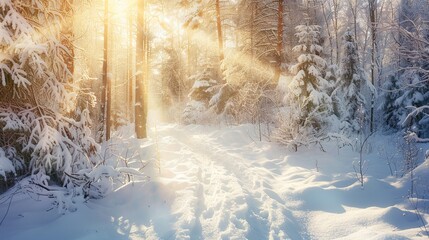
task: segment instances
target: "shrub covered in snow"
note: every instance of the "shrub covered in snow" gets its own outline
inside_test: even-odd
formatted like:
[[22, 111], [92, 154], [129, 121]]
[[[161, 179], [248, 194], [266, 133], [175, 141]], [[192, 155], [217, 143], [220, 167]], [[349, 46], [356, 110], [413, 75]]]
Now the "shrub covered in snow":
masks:
[[208, 120], [213, 116], [213, 112], [209, 111], [211, 98], [212, 99], [219, 90], [219, 86], [218, 81], [212, 78], [211, 74], [212, 68], [206, 68], [202, 73], [192, 77], [195, 79], [194, 83], [188, 96], [190, 100], [187, 104], [183, 112], [182, 117], [182, 122], [185, 124], [191, 124], [204, 123]]

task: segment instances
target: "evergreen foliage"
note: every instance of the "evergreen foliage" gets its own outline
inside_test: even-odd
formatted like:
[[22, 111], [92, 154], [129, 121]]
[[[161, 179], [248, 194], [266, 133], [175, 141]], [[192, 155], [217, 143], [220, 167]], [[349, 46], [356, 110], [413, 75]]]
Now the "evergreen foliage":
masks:
[[329, 87], [329, 83], [323, 76], [323, 72], [326, 67], [326, 61], [320, 56], [323, 49], [319, 44], [319, 37], [320, 26], [316, 25], [301, 25], [296, 27], [297, 33], [296, 35], [299, 39], [299, 44], [292, 49], [301, 54], [298, 58], [298, 63], [291, 67], [291, 72], [295, 74], [289, 86], [291, 93], [292, 100], [291, 105], [299, 106], [300, 116], [300, 125], [303, 126], [305, 122], [309, 121], [311, 126], [317, 131], [325, 129], [326, 125], [326, 116], [331, 112], [331, 101], [330, 97], [324, 90]]
[[[0, 18], [0, 74], [1, 78], [0, 99], [0, 116], [1, 148], [6, 150], [4, 156], [13, 162], [17, 171], [22, 170], [24, 163], [19, 159], [25, 159], [25, 165], [35, 177], [40, 184], [47, 185], [50, 179], [69, 187], [74, 187], [77, 179], [82, 174], [82, 170], [90, 170], [97, 164], [89, 158], [99, 148], [92, 138], [89, 128], [90, 122], [88, 110], [83, 110], [76, 119], [71, 117], [75, 106], [78, 89], [71, 81], [72, 75], [65, 62], [64, 57], [70, 52], [58, 39], [62, 18], [58, 11], [65, 2], [35, 0], [30, 2], [18, 0], [14, 1], [5, 0], [0, 2], [0, 11], [2, 18]], [[11, 136], [7, 142], [4, 136]], [[14, 135], [5, 135], [12, 131]]]
[[401, 92], [398, 78], [394, 75], [390, 75], [383, 86], [382, 102], [381, 107], [382, 112], [383, 116], [383, 121], [386, 128], [396, 129], [400, 129], [400, 122], [399, 109], [395, 101], [401, 96]]
[[350, 31], [347, 31], [344, 36], [343, 54], [342, 55], [338, 85], [337, 89], [335, 91], [336, 102], [340, 105], [339, 115], [340, 119], [346, 123], [348, 130], [354, 133], [359, 133], [362, 129], [360, 121], [359, 123], [360, 115], [360, 109], [364, 109], [366, 101], [362, 93], [363, 88], [371, 84], [365, 79], [365, 75], [360, 65], [358, 52], [354, 37]]

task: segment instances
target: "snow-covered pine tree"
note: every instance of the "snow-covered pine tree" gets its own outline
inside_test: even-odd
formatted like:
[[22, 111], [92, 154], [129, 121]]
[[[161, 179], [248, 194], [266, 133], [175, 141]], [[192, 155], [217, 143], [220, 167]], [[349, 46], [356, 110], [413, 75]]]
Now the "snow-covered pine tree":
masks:
[[205, 68], [202, 73], [191, 77], [194, 83], [188, 96], [190, 100], [187, 104], [183, 112], [182, 117], [182, 122], [185, 124], [193, 124], [205, 122], [208, 118], [207, 119], [208, 112], [210, 101], [216, 93], [216, 87], [220, 86], [215, 78], [216, 72], [214, 68], [208, 64]]
[[167, 44], [163, 43], [164, 47], [163, 49], [166, 55], [166, 59], [163, 63], [161, 67], [161, 82], [160, 86], [161, 96], [162, 102], [166, 109], [171, 108], [175, 104], [180, 103], [185, 100], [187, 94], [190, 86], [185, 81], [184, 63], [181, 54], [180, 50], [174, 47], [172, 38], [169, 38], [165, 41], [169, 43]]
[[87, 157], [96, 150], [96, 144], [92, 138], [88, 126], [90, 122], [88, 111], [84, 110], [76, 119], [67, 117], [68, 113], [75, 108], [76, 88], [71, 81], [72, 75], [68, 68], [64, 58], [70, 52], [59, 40], [63, 18], [61, 14], [62, 4], [70, 4], [66, 1], [46, 0], [35, 0], [31, 1], [19, 0], [0, 0], [0, 7], [0, 127], [1, 131], [0, 138], [4, 137], [6, 132], [13, 132], [13, 146], [0, 146], [1, 148], [12, 147], [20, 157], [29, 156], [25, 161], [28, 168], [41, 184], [47, 184], [48, 177], [67, 186], [74, 186], [73, 182], [77, 178], [78, 172], [84, 169], [92, 170], [94, 163]]
[[326, 89], [326, 93], [330, 96], [331, 96], [336, 87], [338, 79], [338, 67], [336, 64], [332, 64], [332, 65], [327, 66], [324, 77], [328, 82], [329, 84], [327, 88]]
[[402, 86], [403, 91], [401, 91], [402, 95], [399, 96], [394, 103], [397, 109], [399, 121], [398, 124], [404, 128], [408, 129], [418, 134], [419, 137], [429, 137], [429, 116], [425, 113], [416, 115], [412, 117], [409, 117], [410, 112], [416, 108], [425, 108], [429, 103], [429, 89], [424, 78], [419, 70], [410, 69], [405, 71], [401, 74], [400, 79]]
[[427, 112], [429, 101], [429, 87], [427, 86], [429, 66], [429, 19], [427, 12], [429, 9], [429, 3], [423, 0], [409, 1], [400, 1], [398, 24], [399, 26], [398, 46], [399, 72], [398, 70], [400, 88], [403, 90], [395, 102], [399, 118], [399, 123], [402, 127], [414, 132], [420, 137], [429, 138], [429, 116]]
[[396, 75], [390, 75], [387, 79], [383, 86], [383, 92], [381, 96], [382, 102], [380, 106], [383, 116], [383, 120], [385, 128], [398, 129], [400, 124], [400, 119], [399, 110], [395, 102], [402, 94], [401, 87], [400, 89], [398, 78]]
[[[318, 143], [320, 139], [326, 136], [328, 128], [328, 117], [331, 113], [332, 105], [330, 96], [325, 92], [329, 87], [328, 81], [323, 77], [326, 66], [326, 61], [320, 56], [323, 49], [319, 44], [319, 35], [320, 25], [300, 25], [296, 27], [296, 35], [299, 40], [299, 44], [292, 49], [300, 54], [298, 58], [298, 63], [291, 67], [291, 72], [295, 74], [289, 86], [289, 95], [285, 97], [289, 107], [289, 111], [286, 111], [286, 115], [282, 117], [281, 125], [275, 137], [278, 141], [292, 146], [296, 149], [299, 145], [307, 145], [311, 143]], [[294, 121], [293, 125], [290, 121]]]
[[362, 130], [362, 124], [359, 122], [360, 116], [359, 110], [367, 104], [361, 90], [368, 85], [369, 87], [369, 82], [365, 79], [365, 75], [361, 66], [360, 65], [356, 42], [351, 31], [347, 30], [343, 38], [344, 39], [343, 52], [342, 56], [339, 77], [338, 86], [334, 93], [336, 101], [339, 106], [340, 120], [346, 123], [346, 124], [342, 126], [347, 126], [351, 132], [358, 133]]
[[319, 35], [320, 25], [306, 25], [300, 25], [296, 27], [297, 33], [296, 35], [299, 39], [299, 44], [293, 48], [293, 51], [300, 53], [298, 59], [298, 63], [291, 67], [291, 72], [295, 74], [289, 86], [295, 104], [301, 106], [301, 118], [300, 120], [302, 127], [307, 120], [313, 128], [317, 130], [321, 130], [325, 128], [325, 119], [331, 108], [331, 98], [323, 91], [329, 87], [329, 84], [327, 80], [323, 78], [323, 72], [327, 65], [325, 60], [320, 55], [323, 49], [319, 44]]

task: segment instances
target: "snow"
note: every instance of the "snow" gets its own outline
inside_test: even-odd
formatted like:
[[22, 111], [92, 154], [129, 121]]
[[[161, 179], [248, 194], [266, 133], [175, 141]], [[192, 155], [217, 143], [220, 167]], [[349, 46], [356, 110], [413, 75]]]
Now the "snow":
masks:
[[15, 168], [12, 163], [6, 156], [6, 154], [2, 148], [0, 148], [0, 177], [3, 177], [4, 180], [6, 180], [6, 174], [9, 173], [15, 173]]
[[208, 80], [197, 80], [199, 81], [195, 81], [193, 87], [191, 88], [207, 88], [211, 86], [211, 85]]
[[[418, 216], [407, 199], [409, 184], [409, 176], [398, 178], [391, 177], [386, 161], [375, 151], [364, 155], [368, 168], [365, 174], [365, 184], [362, 188], [356, 178], [352, 163], [358, 159], [359, 154], [346, 147], [338, 149], [333, 142], [323, 143], [324, 152], [317, 146], [292, 153], [274, 143], [266, 141], [258, 142], [254, 125], [243, 125], [230, 127], [191, 125], [161, 124], [151, 130], [152, 141], [140, 142], [136, 140], [123, 141], [123, 147], [146, 152], [144, 159], [149, 162], [143, 172], [150, 180], [138, 180], [121, 187], [102, 199], [74, 200], [74, 207], [64, 214], [51, 208], [53, 199], [18, 189], [30, 188], [32, 184], [25, 180], [4, 194], [0, 196], [0, 220], [7, 210], [9, 201], [12, 195], [11, 208], [0, 228], [2, 239], [54, 239], [109, 239], [411, 239], [426, 239]], [[373, 149], [383, 146], [386, 151], [396, 151], [395, 144], [385, 144], [393, 141], [391, 136], [376, 136], [370, 141]], [[428, 162], [424, 162], [415, 171], [416, 178], [427, 182]], [[424, 182], [419, 187], [428, 189]], [[429, 216], [422, 215], [428, 222]]]

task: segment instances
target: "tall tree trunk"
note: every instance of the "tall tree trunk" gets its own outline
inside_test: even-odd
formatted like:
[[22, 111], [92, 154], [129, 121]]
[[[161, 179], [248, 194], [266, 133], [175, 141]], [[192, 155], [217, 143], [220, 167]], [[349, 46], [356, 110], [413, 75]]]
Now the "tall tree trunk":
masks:
[[64, 59], [64, 60], [71, 75], [73, 75], [74, 71], [74, 51], [73, 40], [74, 36], [73, 31], [73, 0], [69, 0], [64, 2], [61, 7], [62, 14], [64, 17], [64, 21], [61, 26], [61, 34], [60, 38], [61, 44], [65, 46], [67, 48], [68, 52], [69, 53], [63, 52], [61, 54]]
[[[334, 56], [333, 51], [334, 49], [332, 36], [329, 25], [329, 19], [326, 12], [325, 7], [325, 2], [322, 2], [322, 6], [321, 6], [324, 19], [324, 20], [326, 27], [326, 31], [327, 33], [330, 46], [330, 62], [331, 66], [333, 64], [333, 60]], [[331, 4], [327, 5], [330, 6], [330, 5]]]
[[133, 108], [133, 89], [134, 91], [133, 84], [134, 80], [133, 73], [133, 62], [134, 64], [133, 57], [133, 7], [131, 3], [129, 3], [128, 22], [129, 34], [128, 39], [129, 37], [128, 48], [128, 63], [127, 76], [128, 80], [127, 85], [128, 83], [127, 97], [128, 113], [129, 121], [132, 122], [134, 121]]
[[216, 12], [217, 26], [218, 40], [219, 54], [219, 58], [220, 62], [223, 61], [224, 57], [223, 41], [223, 37], [221, 21], [220, 14], [220, 0], [216, 0]]
[[137, 20], [137, 26], [136, 49], [136, 72], [135, 96], [136, 100], [135, 107], [135, 129], [136, 135], [138, 139], [142, 139], [147, 137], [146, 125], [147, 117], [145, 109], [145, 79], [144, 80], [145, 75], [144, 71], [145, 71], [145, 32], [145, 16], [144, 12], [145, 8], [145, 0], [138, 0], [138, 4], [137, 9], [138, 9]]
[[109, 21], [109, 12], [108, 14], [109, 9], [108, 4], [109, 6], [109, 0], [105, 0], [104, 13], [104, 51], [103, 49], [104, 54], [103, 58], [102, 81], [102, 88], [103, 92], [101, 98], [101, 112], [103, 124], [103, 133], [100, 140], [106, 140], [106, 141], [110, 139], [110, 107], [111, 103], [110, 94], [110, 84], [108, 76], [108, 47], [109, 25], [108, 27]]
[[[371, 82], [374, 87], [375, 85], [376, 71], [375, 67], [376, 63], [377, 39], [377, 0], [368, 0], [369, 13], [371, 28], [370, 26], [371, 40], [371, 68], [370, 72]], [[374, 93], [371, 93], [370, 119], [370, 132], [372, 133], [374, 130], [374, 104], [375, 98]]]
[[251, 4], [251, 8], [250, 25], [250, 48], [251, 62], [251, 66], [253, 66], [254, 60], [254, 53], [255, 49], [254, 44], [255, 23], [255, 14], [257, 7], [257, 1], [256, 3], [252, 1]]
[[334, 17], [333, 21], [335, 38], [336, 52], [336, 64], [339, 65], [340, 63], [340, 56], [339, 31], [338, 20], [339, 16], [339, 1], [337, 0], [333, 0], [333, 5]]
[[282, 64], [283, 54], [283, 38], [284, 24], [283, 20], [284, 6], [284, 0], [278, 0], [278, 13], [277, 34], [277, 64], [275, 72], [274, 80], [277, 84], [278, 82], [280, 77]]
[[353, 21], [354, 35], [357, 43], [358, 41], [359, 43], [357, 32], [358, 26], [357, 28], [358, 22], [357, 23], [358, 6], [358, 0], [353, 0], [353, 4], [352, 2], [350, 2], [352, 14], [353, 16]]
[[[149, 76], [149, 68], [150, 50], [149, 45], [150, 47], [150, 40], [147, 33], [148, 31], [148, 27], [147, 20], [148, 19], [144, 18], [144, 55], [145, 53], [144, 62], [144, 110], [144, 114], [145, 118], [147, 118], [148, 110], [148, 102]], [[148, 8], [147, 7], [147, 1], [145, 1], [145, 4], [144, 9]]]

